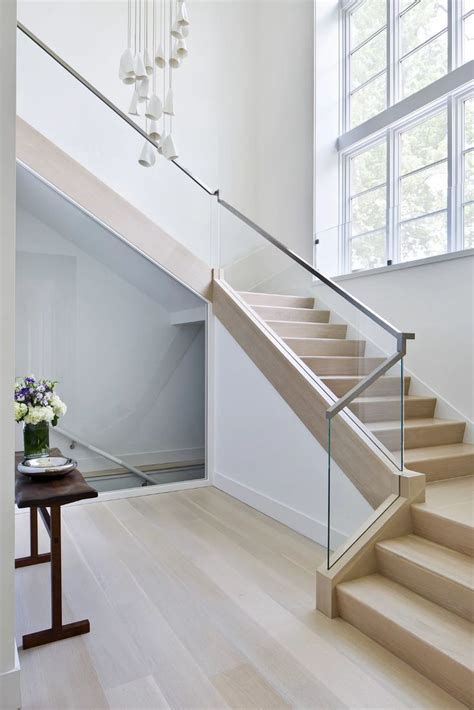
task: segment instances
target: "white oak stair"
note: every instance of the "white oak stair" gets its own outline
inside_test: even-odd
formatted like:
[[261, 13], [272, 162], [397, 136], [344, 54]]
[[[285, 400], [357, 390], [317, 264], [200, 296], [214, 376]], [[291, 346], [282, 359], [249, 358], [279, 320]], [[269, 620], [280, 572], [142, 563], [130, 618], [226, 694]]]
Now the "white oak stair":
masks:
[[[407, 535], [378, 542], [375, 547], [376, 573], [343, 582], [336, 587], [337, 603], [340, 616], [380, 643], [468, 706], [474, 706], [473, 688], [474, 550], [474, 446], [464, 442], [465, 422], [436, 418], [436, 397], [410, 395], [411, 377], [404, 376], [405, 468], [426, 474], [426, 502], [411, 505], [411, 530]], [[362, 339], [346, 339], [347, 331], [345, 324], [331, 322], [330, 312], [325, 323], [314, 322], [311, 316], [300, 317], [303, 310], [327, 313], [316, 309], [311, 299], [282, 295], [257, 293], [240, 293], [241, 297], [250, 305], [335, 395], [343, 396], [382, 360], [365, 356], [366, 346]], [[384, 445], [394, 451], [399, 441], [400, 393], [400, 378], [388, 375], [382, 377], [351, 404], [351, 410]]]

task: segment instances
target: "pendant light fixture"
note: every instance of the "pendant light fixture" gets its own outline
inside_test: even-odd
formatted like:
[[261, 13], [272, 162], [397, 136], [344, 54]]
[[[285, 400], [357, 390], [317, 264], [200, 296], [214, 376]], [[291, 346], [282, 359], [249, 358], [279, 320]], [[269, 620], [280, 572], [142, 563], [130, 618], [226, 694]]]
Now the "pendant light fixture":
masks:
[[183, 61], [188, 55], [188, 47], [185, 38], [189, 37], [189, 19], [185, 0], [127, 0], [127, 46], [120, 58], [119, 67], [119, 77], [122, 82], [134, 86], [128, 111], [140, 124], [144, 115], [144, 130], [155, 144], [155, 149], [150, 141], [145, 141], [138, 159], [139, 164], [145, 167], [152, 167], [156, 161], [157, 152], [167, 159], [174, 160], [179, 156], [173, 134], [173, 118], [175, 114], [175, 98], [173, 88], [173, 72], [181, 66]]

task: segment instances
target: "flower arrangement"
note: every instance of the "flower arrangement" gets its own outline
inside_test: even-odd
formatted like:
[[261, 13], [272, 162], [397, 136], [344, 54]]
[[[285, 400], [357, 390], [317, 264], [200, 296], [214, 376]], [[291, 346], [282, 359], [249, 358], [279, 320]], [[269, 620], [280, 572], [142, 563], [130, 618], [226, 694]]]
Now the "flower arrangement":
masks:
[[37, 379], [32, 375], [16, 381], [14, 396], [14, 414], [16, 422], [22, 422], [26, 424], [36, 425], [42, 422], [56, 426], [59, 420], [59, 417], [65, 414], [67, 410], [66, 406], [55, 392], [56, 381], [47, 380], [43, 378]]

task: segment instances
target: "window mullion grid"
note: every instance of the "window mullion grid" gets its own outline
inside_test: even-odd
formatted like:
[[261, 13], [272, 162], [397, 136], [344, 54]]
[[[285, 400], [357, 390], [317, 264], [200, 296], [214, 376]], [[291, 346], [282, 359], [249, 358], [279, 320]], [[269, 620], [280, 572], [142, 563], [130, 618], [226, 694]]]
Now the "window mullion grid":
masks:
[[457, 102], [453, 97], [449, 97], [447, 101], [447, 147], [448, 153], [447, 157], [448, 165], [447, 204], [447, 252], [457, 251], [460, 247], [459, 242], [458, 225], [459, 205], [457, 193], [458, 193], [458, 160], [456, 159], [457, 149], [456, 145], [458, 133], [457, 127], [458, 123], [457, 118]]
[[351, 178], [350, 171], [351, 159], [350, 155], [345, 155], [343, 161], [343, 175], [342, 175], [344, 195], [343, 220], [342, 231], [342, 245], [340, 244], [340, 268], [342, 268], [342, 273], [346, 273], [351, 270], [349, 247], [350, 249], [351, 223], [349, 222], [350, 216], [350, 184]]
[[351, 104], [350, 81], [351, 60], [350, 45], [350, 13], [346, 11], [343, 26], [343, 52], [344, 60], [343, 83], [343, 121], [346, 132], [350, 128], [351, 122]]
[[400, 241], [399, 218], [400, 211], [399, 202], [400, 197], [399, 182], [399, 133], [393, 129], [388, 129], [387, 134], [387, 179], [388, 183], [387, 198], [388, 252], [388, 258], [394, 263], [400, 262]]
[[398, 101], [398, 80], [399, 26], [399, 0], [388, 0], [387, 3], [387, 107], [391, 106]]
[[459, 42], [458, 40], [461, 36], [459, 23], [462, 22], [461, 16], [462, 12], [462, 0], [454, 1], [452, 0], [447, 3], [448, 11], [448, 72], [449, 72], [456, 68], [459, 64], [460, 55], [459, 51]]

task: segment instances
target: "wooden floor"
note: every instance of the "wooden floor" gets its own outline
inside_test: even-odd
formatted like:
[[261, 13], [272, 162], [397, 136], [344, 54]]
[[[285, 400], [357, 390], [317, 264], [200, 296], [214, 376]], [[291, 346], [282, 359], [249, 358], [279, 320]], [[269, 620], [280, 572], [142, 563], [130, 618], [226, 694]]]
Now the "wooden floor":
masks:
[[[65, 622], [89, 616], [92, 629], [89, 635], [21, 652], [23, 707], [65, 710], [69, 708], [154, 708], [199, 709], [242, 708], [430, 708], [459, 708], [463, 707], [421, 675], [341, 619], [330, 620], [314, 610], [315, 569], [323, 559], [323, 548], [212, 487], [69, 507], [63, 511]], [[49, 564], [17, 570], [18, 636], [49, 624]], [[17, 554], [26, 554], [28, 515], [17, 515]]]

